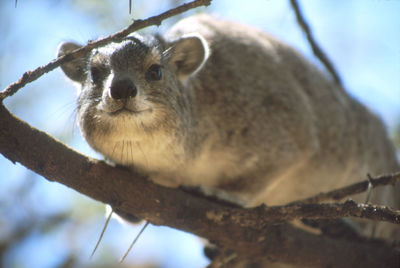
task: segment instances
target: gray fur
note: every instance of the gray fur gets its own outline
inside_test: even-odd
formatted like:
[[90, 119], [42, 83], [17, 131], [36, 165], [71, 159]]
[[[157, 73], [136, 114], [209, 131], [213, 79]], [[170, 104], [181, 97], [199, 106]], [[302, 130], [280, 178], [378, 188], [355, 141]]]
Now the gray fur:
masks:
[[[365, 179], [368, 172], [374, 175], [398, 170], [394, 149], [380, 120], [363, 106], [335, 85], [327, 76], [312, 65], [293, 49], [272, 37], [255, 29], [199, 14], [179, 22], [161, 39], [157, 37], [135, 35], [118, 43], [113, 43], [94, 51], [84, 59], [62, 66], [66, 75], [82, 84], [78, 102], [78, 119], [80, 128], [84, 137], [92, 147], [114, 162], [143, 170], [156, 182], [163, 185], [175, 187], [179, 185], [199, 187], [206, 193], [249, 207], [261, 204], [274, 205], [282, 204], [347, 185], [356, 181]], [[137, 89], [137, 96], [122, 100], [111, 99], [109, 92], [110, 84], [117, 79], [131, 79]], [[398, 207], [400, 202], [394, 193], [394, 186], [375, 190], [372, 202]], [[145, 74], [152, 64], [161, 64], [162, 78], [157, 81], [147, 81]], [[94, 66], [102, 70], [96, 73], [102, 79], [96, 84], [91, 81], [90, 70]], [[378, 235], [387, 237], [394, 234], [394, 228], [382, 228], [377, 231]], [[67, 50], [69, 45], [61, 45], [61, 54]], [[364, 196], [356, 196], [356, 200], [363, 201]], [[82, 61], [86, 64], [82, 72]]]

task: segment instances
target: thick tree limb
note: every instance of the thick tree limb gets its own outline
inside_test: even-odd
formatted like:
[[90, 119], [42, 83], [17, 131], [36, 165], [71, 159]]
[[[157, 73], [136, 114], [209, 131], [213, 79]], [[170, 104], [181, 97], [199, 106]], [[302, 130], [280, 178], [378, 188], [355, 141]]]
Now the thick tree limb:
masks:
[[197, 7], [210, 5], [212, 0], [197, 0], [190, 2], [169, 10], [156, 16], [150, 17], [144, 20], [135, 20], [131, 25], [116, 33], [95, 41], [91, 41], [86, 45], [72, 52], [58, 58], [43, 66], [41, 66], [32, 71], [25, 72], [21, 78], [16, 82], [10, 85], [0, 93], [0, 103], [7, 97], [11, 96], [27, 84], [34, 81], [46, 73], [53, 70], [61, 65], [65, 63], [81, 57], [89, 52], [93, 49], [114, 41], [117, 41], [125, 37], [131, 33], [140, 29], [153, 25], [160, 25], [163, 20]]
[[[0, 152], [14, 163], [18, 162], [47, 178], [61, 183], [97, 200], [112, 205], [115, 210], [127, 215], [136, 215], [155, 224], [168, 226], [193, 233], [211, 240], [216, 244], [234, 251], [236, 256], [234, 260], [239, 264], [242, 259], [263, 260], [273, 260], [293, 264], [300, 264], [310, 267], [353, 267], [357, 266], [368, 267], [398, 267], [400, 263], [400, 254], [384, 243], [360, 242], [336, 239], [309, 233], [284, 223], [294, 219], [331, 219], [349, 216], [400, 223], [400, 212], [389, 208], [355, 203], [351, 201], [345, 203], [325, 204], [293, 204], [277, 207], [268, 207], [262, 206], [252, 209], [234, 208], [213, 202], [208, 199], [194, 196], [177, 189], [164, 188], [146, 180], [146, 175], [120, 168], [114, 168], [101, 161], [91, 159], [76, 152], [11, 115], [1, 103], [3, 99], [14, 94], [17, 90], [64, 63], [77, 58], [87, 53], [92, 49], [122, 38], [134, 31], [152, 25], [158, 25], [165, 19], [195, 7], [210, 4], [211, 0], [197, 0], [148, 19], [136, 21], [124, 30], [91, 43], [46, 65], [25, 73], [19, 81], [11, 85], [0, 93]], [[340, 78], [334, 76], [340, 85]]]
[[[103, 162], [88, 158], [67, 147], [44, 133], [37, 130], [10, 114], [4, 106], [0, 104], [0, 152], [11, 161], [20, 163], [50, 180], [59, 182], [97, 200], [112, 205], [115, 209], [124, 213], [136, 215], [157, 225], [165, 225], [196, 234], [209, 239], [217, 244], [233, 250], [243, 257], [255, 259], [265, 258], [293, 264], [302, 264], [309, 267], [353, 267], [357, 266], [368, 267], [399, 267], [399, 253], [387, 245], [334, 239], [309, 233], [285, 224], [270, 226], [263, 221], [274, 222], [301, 217], [297, 215], [291, 218], [285, 215], [298, 208], [307, 218], [307, 210], [314, 219], [317, 215], [310, 212], [313, 205], [296, 205], [278, 208], [274, 207], [270, 208], [262, 207], [251, 209], [233, 208], [192, 195], [178, 189], [171, 189], [159, 186], [145, 179], [145, 175], [124, 169], [111, 167]], [[336, 204], [347, 212], [356, 207], [355, 203]], [[398, 222], [398, 212], [390, 211], [396, 215]], [[326, 207], [328, 212], [332, 208]]]

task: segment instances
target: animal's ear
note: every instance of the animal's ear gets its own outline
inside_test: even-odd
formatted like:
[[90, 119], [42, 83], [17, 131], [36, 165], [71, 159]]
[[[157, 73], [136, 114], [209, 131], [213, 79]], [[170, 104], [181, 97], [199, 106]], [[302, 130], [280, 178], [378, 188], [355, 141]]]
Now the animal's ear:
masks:
[[[76, 59], [61, 65], [61, 68], [67, 77], [74, 81], [82, 83], [84, 81], [85, 77], [86, 59], [83, 57]], [[81, 47], [83, 47], [81, 45], [71, 42], [64, 42], [59, 45], [57, 53], [57, 57], [63, 56], [64, 55], [72, 51]]]
[[188, 76], [196, 72], [201, 69], [201, 68], [208, 58], [209, 50], [207, 42], [203, 37], [198, 34], [189, 34], [191, 35], [186, 35], [171, 44], [168, 50], [167, 48], [166, 54], [168, 63], [174, 67], [180, 79], [183, 80]]

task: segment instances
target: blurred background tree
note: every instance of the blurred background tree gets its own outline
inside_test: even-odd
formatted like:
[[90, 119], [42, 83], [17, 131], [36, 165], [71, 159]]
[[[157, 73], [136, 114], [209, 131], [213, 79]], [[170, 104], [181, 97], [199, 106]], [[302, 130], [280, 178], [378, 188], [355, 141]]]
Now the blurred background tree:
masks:
[[[118, 262], [141, 226], [122, 225], [113, 219], [94, 258], [88, 259], [104, 223], [104, 206], [59, 184], [48, 182], [29, 170], [0, 156], [0, 267], [42, 268], [53, 267], [203, 267], [208, 263], [202, 255], [202, 245], [200, 240], [192, 235], [165, 227], [149, 226], [122, 266]], [[400, 19], [400, 1], [358, 0], [343, 1], [327, 0], [308, 0], [300, 3], [317, 39], [332, 60], [341, 75], [347, 90], [384, 119], [399, 149], [400, 147]], [[83, 43], [109, 34], [126, 26], [134, 19], [145, 18], [166, 10], [183, 2], [179, 0], [161, 1], [133, 0], [132, 15], [128, 9], [128, 0], [113, 1], [109, 0], [65, 0], [19, 1], [16, 9], [13, 0], [0, 2], [0, 31], [2, 38], [0, 45], [0, 87], [4, 88], [18, 79], [23, 72], [44, 64], [53, 59], [58, 45], [62, 41], [73, 40]], [[5, 101], [6, 106], [15, 114], [34, 126], [45, 131], [80, 151], [97, 158], [102, 157], [92, 151], [82, 139], [75, 125], [75, 89], [58, 70], [39, 79]], [[249, 24], [267, 31], [296, 47], [311, 60], [320, 65], [313, 56], [298, 26], [288, 1], [276, 0], [255, 0], [250, 2], [222, 0], [214, 0], [210, 7], [197, 9], [166, 21], [159, 27], [149, 27], [146, 32], [164, 31], [180, 17], [199, 12], [209, 12], [222, 17]]]

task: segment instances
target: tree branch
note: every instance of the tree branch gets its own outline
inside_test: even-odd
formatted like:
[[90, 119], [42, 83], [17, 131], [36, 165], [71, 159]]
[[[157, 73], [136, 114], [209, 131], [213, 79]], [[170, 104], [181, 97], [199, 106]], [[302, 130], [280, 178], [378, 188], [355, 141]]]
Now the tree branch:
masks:
[[292, 202], [291, 204], [301, 203], [304, 204], [319, 203], [323, 201], [332, 200], [340, 200], [344, 198], [349, 196], [367, 191], [370, 184], [373, 189], [380, 186], [390, 185], [388, 184], [394, 185], [395, 183], [400, 181], [400, 172], [395, 173], [386, 175], [382, 175], [376, 178], [371, 177], [367, 180], [360, 182], [341, 188], [328, 192], [319, 194], [312, 197]]
[[366, 204], [359, 204], [350, 200], [344, 203], [320, 204], [294, 204], [283, 206], [275, 206], [271, 207], [261, 206], [249, 209], [239, 209], [235, 208], [225, 209], [218, 208], [218, 211], [209, 210], [206, 216], [214, 219], [221, 224], [235, 223], [242, 227], [250, 227], [254, 229], [261, 229], [269, 224], [273, 224], [300, 219], [306, 219], [310, 220], [321, 219], [334, 219], [346, 217], [356, 217], [379, 221], [385, 221], [400, 225], [400, 211], [392, 209], [388, 207]]
[[18, 81], [10, 85], [0, 93], [0, 103], [7, 97], [11, 96], [27, 84], [34, 81], [46, 73], [53, 70], [61, 65], [65, 63], [81, 57], [89, 52], [93, 49], [114, 41], [117, 41], [125, 37], [131, 33], [140, 29], [153, 25], [160, 25], [163, 20], [200, 6], [209, 6], [212, 0], [196, 0], [189, 3], [183, 4], [173, 9], [167, 11], [156, 16], [150, 17], [144, 20], [135, 20], [131, 25], [116, 33], [95, 41], [89, 41], [88, 44], [72, 52], [58, 58], [43, 66], [41, 66], [32, 71], [26, 71]]
[[[235, 252], [235, 261], [239, 262], [243, 259], [277, 261], [295, 265], [300, 264], [310, 267], [352, 267], [356, 266], [369, 267], [398, 267], [400, 263], [400, 254], [387, 244], [370, 241], [350, 241], [312, 234], [294, 227], [284, 222], [296, 219], [331, 219], [350, 216], [399, 223], [400, 219], [399, 212], [386, 207], [360, 204], [350, 201], [332, 204], [292, 204], [285, 206], [268, 207], [264, 206], [250, 209], [234, 208], [200, 197], [191, 195], [179, 189], [171, 189], [157, 185], [146, 179], [146, 175], [122, 168], [114, 168], [103, 162], [82, 155], [15, 117], [3, 106], [2, 100], [18, 91], [22, 87], [64, 63], [80, 57], [95, 48], [120, 39], [137, 30], [152, 25], [159, 25], [165, 19], [201, 5], [208, 6], [212, 0], [196, 0], [145, 20], [137, 20], [124, 30], [94, 42], [90, 42], [85, 46], [32, 71], [26, 72], [18, 81], [8, 86], [0, 95], [0, 152], [14, 163], [19, 162], [28, 168], [52, 181], [56, 181], [94, 199], [111, 205], [115, 210], [127, 215], [136, 215], [157, 225], [165, 225], [192, 233], [209, 239], [223, 248]], [[306, 32], [314, 52], [326, 57], [312, 39], [308, 24], [301, 26]], [[297, 3], [293, 2], [297, 7], [296, 16], [305, 23], [298, 8]], [[335, 80], [340, 84], [340, 78], [334, 73]], [[325, 61], [316, 54], [325, 65]], [[314, 197], [318, 200], [326, 197]]]
[[[292, 264], [301, 264], [310, 267], [353, 267], [357, 266], [368, 267], [398, 267], [400, 254], [388, 245], [334, 239], [309, 233], [285, 224], [271, 226], [263, 222], [279, 222], [290, 219], [286, 214], [291, 214], [290, 209], [303, 213], [315, 216], [309, 209], [316, 205], [294, 205], [286, 207], [261, 207], [252, 209], [232, 208], [201, 197], [194, 196], [181, 190], [162, 187], [147, 180], [145, 175], [125, 169], [112, 167], [103, 162], [83, 156], [75, 151], [13, 116], [4, 106], [0, 104], [0, 152], [11, 161], [20, 163], [48, 179], [59, 182], [83, 194], [110, 205], [125, 214], [132, 214], [147, 220], [156, 225], [165, 225], [192, 233], [209, 239], [216, 244], [235, 251], [239, 256], [254, 259], [269, 259]], [[345, 210], [346, 206], [357, 209], [352, 202], [340, 205]], [[398, 212], [394, 212], [396, 217], [398, 222]], [[327, 212], [332, 208], [327, 207]], [[279, 211], [275, 215], [274, 210]]]
[[342, 88], [343, 88], [342, 82], [340, 77], [338, 73], [335, 69], [333, 65], [327, 56], [318, 44], [313, 36], [311, 29], [305, 19], [302, 13], [297, 0], [290, 0], [290, 3], [295, 13], [297, 21], [300, 27], [305, 34], [308, 41], [311, 46], [312, 50], [314, 54], [322, 63], [328, 71], [332, 76], [335, 82]]

